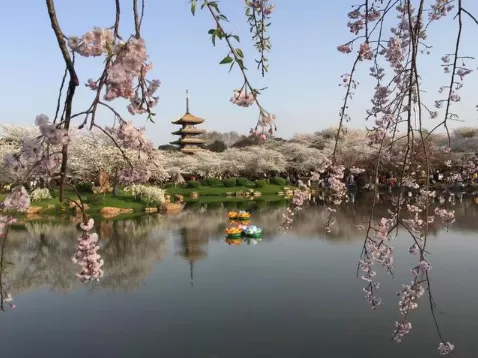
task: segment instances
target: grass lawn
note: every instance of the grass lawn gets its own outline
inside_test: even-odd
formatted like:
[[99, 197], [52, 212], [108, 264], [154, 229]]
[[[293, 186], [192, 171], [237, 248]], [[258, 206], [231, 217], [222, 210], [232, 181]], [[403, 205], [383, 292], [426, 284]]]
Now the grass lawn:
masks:
[[[129, 194], [120, 191], [116, 197], [111, 194], [101, 194], [96, 197], [100, 200], [91, 204], [89, 201], [89, 197], [93, 197], [93, 193], [80, 193], [81, 198], [89, 207], [89, 211], [99, 211], [103, 207], [114, 207], [128, 209], [133, 209], [133, 211], [143, 211], [148, 205], [143, 201], [137, 201]], [[56, 206], [50, 210], [59, 210], [60, 206], [58, 199], [59, 190], [54, 190], [54, 198], [37, 202], [31, 202], [31, 206], [47, 207], [52, 205]], [[78, 200], [78, 196], [74, 191], [66, 189], [65, 192], [66, 197], [72, 200]], [[8, 194], [0, 194], [0, 200], [3, 200]]]
[[[186, 188], [173, 188], [167, 189], [167, 193], [174, 195], [177, 194], [184, 196], [184, 200], [189, 206], [192, 205], [229, 203], [230, 206], [258, 205], [260, 206], [275, 202], [277, 203], [285, 201], [284, 197], [278, 196], [277, 193], [283, 191], [283, 187], [278, 185], [268, 185], [262, 188], [254, 189], [261, 192], [262, 196], [249, 200], [243, 197], [239, 197], [225, 198], [225, 192], [245, 191], [250, 187], [226, 187], [220, 186], [214, 187]], [[96, 196], [91, 193], [79, 193], [84, 203], [88, 205], [88, 213], [95, 216], [104, 207], [113, 207], [127, 209], [132, 209], [134, 213], [142, 213], [149, 206], [146, 202], [135, 200], [130, 194], [120, 191], [116, 197], [111, 194], [100, 194]], [[58, 199], [59, 191], [54, 189], [54, 198], [37, 202], [31, 202], [31, 207], [39, 207], [46, 208], [41, 212], [54, 214], [60, 214], [60, 205]], [[65, 190], [66, 197], [72, 200], [78, 200], [77, 194], [71, 189]], [[194, 191], [199, 193], [199, 199], [192, 199], [190, 195]], [[4, 199], [8, 194], [4, 193], [0, 195], [0, 201]], [[91, 202], [91, 198], [97, 199]]]
[[167, 193], [171, 195], [181, 195], [185, 196], [189, 195], [193, 192], [197, 192], [201, 196], [224, 196], [228, 192], [234, 192], [245, 191], [250, 189], [254, 189], [254, 191], [258, 191], [265, 195], [277, 195], [278, 192], [283, 191], [284, 186], [269, 184], [264, 187], [260, 188], [253, 188], [245, 186], [244, 187], [238, 186], [233, 187], [215, 186], [203, 186], [196, 188], [190, 188], [174, 187], [166, 189]]

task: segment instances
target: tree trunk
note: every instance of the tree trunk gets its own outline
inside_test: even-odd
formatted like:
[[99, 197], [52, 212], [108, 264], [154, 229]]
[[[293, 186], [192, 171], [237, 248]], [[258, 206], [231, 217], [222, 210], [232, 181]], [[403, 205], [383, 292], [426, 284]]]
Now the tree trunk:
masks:
[[[65, 130], [69, 130], [71, 118], [72, 104], [76, 88], [80, 84], [75, 70], [74, 65], [67, 48], [65, 39], [58, 22], [56, 14], [53, 0], [46, 0], [46, 3], [52, 28], [54, 32], [66, 66], [69, 73], [69, 83], [67, 93], [65, 100], [64, 117], [64, 123], [63, 127]], [[62, 158], [60, 172], [60, 182], [59, 199], [62, 204], [65, 197], [66, 175], [67, 173], [68, 153], [68, 143], [62, 146]]]

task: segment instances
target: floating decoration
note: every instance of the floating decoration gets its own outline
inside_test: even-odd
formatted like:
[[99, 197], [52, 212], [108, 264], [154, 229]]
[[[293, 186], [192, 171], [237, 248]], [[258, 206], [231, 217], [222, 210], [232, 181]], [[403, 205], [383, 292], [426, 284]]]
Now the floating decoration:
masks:
[[240, 214], [236, 211], [231, 211], [229, 212], [228, 213], [228, 217], [231, 221], [232, 220], [238, 219], [238, 214]]
[[238, 213], [237, 218], [240, 220], [244, 220], [249, 221], [250, 219], [250, 215], [251, 217], [250, 213], [244, 210], [240, 210]]
[[228, 238], [232, 238], [230, 239], [236, 238], [240, 239], [242, 236], [243, 230], [237, 227], [229, 227], [231, 228], [226, 228], [227, 239]]
[[237, 239], [226, 238], [226, 240], [225, 240], [228, 245], [240, 245], [244, 242], [243, 241], [241, 238]]
[[237, 227], [241, 229], [243, 232], [247, 229], [249, 228], [249, 223], [248, 221], [246, 225], [246, 222], [242, 223], [244, 224], [239, 224]]
[[261, 238], [262, 236], [262, 229], [254, 225], [250, 225], [252, 226], [248, 226], [244, 231], [244, 235], [249, 238]]

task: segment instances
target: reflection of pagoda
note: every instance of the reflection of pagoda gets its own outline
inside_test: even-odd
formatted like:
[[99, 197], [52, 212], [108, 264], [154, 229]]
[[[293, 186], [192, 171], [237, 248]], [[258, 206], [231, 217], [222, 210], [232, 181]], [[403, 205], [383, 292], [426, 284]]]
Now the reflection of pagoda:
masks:
[[180, 241], [181, 249], [177, 254], [183, 257], [189, 261], [190, 269], [190, 276], [191, 286], [195, 285], [194, 284], [194, 263], [198, 261], [207, 257], [207, 253], [203, 249], [201, 246], [208, 243], [208, 238], [205, 239], [198, 236], [198, 232], [189, 228], [182, 228], [180, 231]]
[[205, 131], [196, 127], [196, 125], [203, 123], [204, 119], [195, 116], [189, 113], [189, 98], [188, 91], [186, 91], [186, 113], [180, 118], [171, 123], [182, 126], [182, 128], [171, 134], [180, 136], [180, 139], [169, 144], [178, 145], [182, 152], [192, 154], [200, 150], [205, 142], [205, 140], [195, 137], [204, 133]]

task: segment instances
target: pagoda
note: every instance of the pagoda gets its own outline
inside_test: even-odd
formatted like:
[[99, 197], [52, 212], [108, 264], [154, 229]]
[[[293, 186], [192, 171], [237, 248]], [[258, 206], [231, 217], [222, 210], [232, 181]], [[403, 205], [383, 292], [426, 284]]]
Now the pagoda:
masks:
[[180, 118], [172, 122], [172, 124], [181, 125], [180, 129], [171, 133], [174, 135], [180, 136], [179, 140], [169, 143], [173, 145], [178, 145], [180, 149], [183, 153], [192, 154], [202, 149], [203, 146], [206, 141], [200, 138], [195, 137], [202, 134], [206, 131], [195, 127], [204, 122], [204, 119], [195, 116], [189, 113], [189, 95], [187, 90], [186, 92], [186, 113]]

